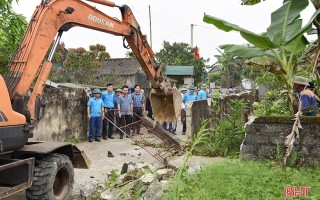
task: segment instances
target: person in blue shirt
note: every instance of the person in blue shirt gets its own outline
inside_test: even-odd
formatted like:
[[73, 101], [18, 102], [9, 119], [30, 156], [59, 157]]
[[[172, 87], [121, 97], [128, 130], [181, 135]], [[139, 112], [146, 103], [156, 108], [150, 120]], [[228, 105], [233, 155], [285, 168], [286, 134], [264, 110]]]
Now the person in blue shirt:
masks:
[[207, 90], [207, 85], [206, 84], [202, 84], [201, 87], [201, 89], [198, 93], [197, 100], [203, 100], [207, 99], [206, 88]]
[[[120, 124], [121, 128], [127, 135], [128, 138], [130, 134], [130, 132], [132, 120], [133, 105], [133, 101], [131, 95], [128, 94], [129, 92], [128, 86], [123, 86], [122, 89], [122, 95], [119, 96], [118, 101], [118, 113], [120, 120]], [[120, 139], [123, 139], [123, 132], [121, 132], [120, 137]]]
[[93, 97], [88, 100], [87, 107], [88, 118], [90, 122], [90, 123], [89, 142], [90, 142], [94, 141], [93, 140], [94, 137], [96, 141], [100, 142], [100, 131], [102, 118], [103, 110], [103, 102], [100, 97], [101, 93], [102, 92], [98, 89], [94, 89], [92, 93], [93, 93]]
[[[115, 139], [111, 136], [113, 135], [114, 111], [114, 97], [115, 95], [113, 91], [113, 85], [112, 83], [108, 83], [107, 86], [107, 90], [102, 93], [102, 97], [101, 98], [103, 102], [104, 110], [105, 115], [104, 116], [102, 130], [103, 139], [107, 140], [107, 137], [111, 139]], [[107, 134], [107, 128], [108, 130], [108, 137]]]
[[298, 96], [297, 94], [298, 99], [295, 101], [299, 102], [299, 98], [301, 99], [300, 104], [296, 102], [295, 111], [299, 111], [299, 107], [300, 108], [301, 114], [307, 116], [316, 116], [318, 112], [318, 107], [316, 97], [314, 93], [308, 88], [307, 87], [309, 84], [307, 79], [303, 77], [297, 76], [296, 75], [293, 88], [297, 92]]
[[134, 124], [133, 125], [133, 136], [138, 135], [142, 135], [144, 134], [140, 133], [140, 128], [143, 115], [145, 111], [145, 105], [144, 101], [145, 101], [144, 95], [141, 91], [141, 89], [140, 85], [135, 85], [134, 87], [134, 91], [131, 95], [133, 102], [133, 119], [132, 119]]
[[[184, 94], [182, 100], [183, 103], [186, 104], [188, 102], [190, 102], [198, 100], [197, 94], [195, 92], [195, 87], [192, 85], [191, 85], [188, 87], [189, 91]], [[185, 135], [186, 131], [186, 120], [183, 121], [183, 126], [182, 135]], [[186, 106], [185, 105], [185, 110], [186, 110]]]

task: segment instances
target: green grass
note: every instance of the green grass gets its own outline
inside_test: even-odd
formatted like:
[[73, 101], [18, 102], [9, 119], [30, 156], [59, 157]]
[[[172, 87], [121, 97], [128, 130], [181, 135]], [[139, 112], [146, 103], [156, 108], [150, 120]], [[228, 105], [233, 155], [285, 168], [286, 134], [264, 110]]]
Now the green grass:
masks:
[[[208, 166], [196, 173], [192, 175], [185, 173], [181, 182], [179, 183], [180, 199], [188, 199], [211, 200], [215, 199], [220, 200], [247, 200], [286, 199], [284, 192], [286, 186], [310, 186], [308, 198], [303, 199], [320, 199], [320, 169], [311, 169], [283, 168], [277, 164], [270, 162], [229, 160], [224, 162]], [[163, 199], [172, 199], [170, 188]], [[299, 199], [299, 197], [295, 198], [289, 198], [292, 199]]]

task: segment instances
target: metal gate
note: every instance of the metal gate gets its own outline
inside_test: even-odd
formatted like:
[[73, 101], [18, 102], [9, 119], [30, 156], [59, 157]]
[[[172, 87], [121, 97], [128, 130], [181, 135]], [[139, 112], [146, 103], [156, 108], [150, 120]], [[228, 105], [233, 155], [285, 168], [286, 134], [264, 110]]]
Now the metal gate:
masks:
[[[125, 125], [121, 125], [114, 122], [118, 120], [111, 119], [107, 117], [104, 117], [107, 121], [113, 124], [116, 129], [122, 133], [126, 137], [131, 139], [137, 145], [146, 151], [156, 159], [160, 162], [166, 165], [169, 157], [176, 155], [182, 155], [183, 151], [180, 145], [180, 141], [173, 137], [171, 133], [164, 129], [160, 124], [156, 123], [151, 119], [147, 117], [140, 117], [133, 113], [133, 114], [138, 120]], [[134, 125], [140, 125], [140, 134], [134, 135], [129, 134], [125, 131], [126, 129], [131, 131]]]

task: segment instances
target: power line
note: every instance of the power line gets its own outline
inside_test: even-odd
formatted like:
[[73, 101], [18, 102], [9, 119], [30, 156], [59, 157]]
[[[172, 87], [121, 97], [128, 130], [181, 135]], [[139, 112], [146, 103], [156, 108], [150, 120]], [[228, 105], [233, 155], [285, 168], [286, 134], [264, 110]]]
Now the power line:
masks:
[[211, 27], [200, 25], [195, 24], [193, 25], [198, 27], [210, 29], [216, 30], [220, 30], [217, 28]]
[[163, 41], [163, 39], [169, 38], [181, 32], [187, 30], [185, 29], [189, 29], [189, 27], [185, 27], [185, 28], [179, 30], [171, 34], [169, 34], [155, 41], [156, 42]]

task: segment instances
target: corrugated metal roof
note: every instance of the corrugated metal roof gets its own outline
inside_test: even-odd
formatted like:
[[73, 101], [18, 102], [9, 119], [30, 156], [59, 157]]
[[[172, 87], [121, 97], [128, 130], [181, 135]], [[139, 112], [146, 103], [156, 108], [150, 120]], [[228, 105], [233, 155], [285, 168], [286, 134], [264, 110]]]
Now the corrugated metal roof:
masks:
[[114, 73], [117, 75], [133, 75], [137, 73], [142, 69], [139, 62], [134, 58], [114, 58], [116, 59], [111, 59], [107, 60], [104, 62], [100, 72], [101, 76], [103, 74], [107, 74]]
[[188, 75], [193, 76], [194, 74], [194, 66], [166, 66], [164, 72], [165, 75]]

